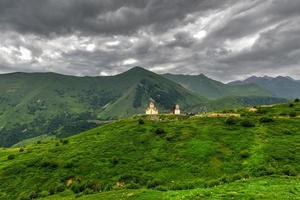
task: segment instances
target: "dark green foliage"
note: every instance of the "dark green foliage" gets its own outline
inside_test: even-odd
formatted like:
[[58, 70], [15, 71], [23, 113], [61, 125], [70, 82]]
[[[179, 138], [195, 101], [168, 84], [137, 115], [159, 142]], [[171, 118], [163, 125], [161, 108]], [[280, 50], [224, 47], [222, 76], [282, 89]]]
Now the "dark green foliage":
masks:
[[297, 113], [295, 112], [290, 112], [289, 115], [291, 117], [296, 117], [297, 115]]
[[157, 128], [155, 131], [155, 134], [160, 135], [164, 135], [165, 134], [165, 130], [161, 128]]
[[238, 120], [236, 117], [231, 117], [233, 116], [229, 117], [228, 117], [225, 122], [225, 123], [229, 125], [233, 125], [237, 124]]
[[114, 165], [117, 165], [119, 162], [119, 158], [115, 156], [111, 159], [111, 163]]
[[63, 140], [61, 140], [61, 142], [63, 145], [67, 145], [69, 142], [69, 140], [65, 139]]
[[19, 151], [20, 152], [24, 152], [24, 148], [20, 148]]
[[269, 117], [263, 117], [258, 120], [262, 123], [267, 123], [274, 122], [274, 119], [273, 119]]
[[289, 176], [297, 176], [297, 172], [293, 166], [287, 165], [283, 167], [283, 174]]
[[163, 183], [162, 181], [158, 179], [153, 179], [155, 180], [151, 180], [147, 182], [147, 187], [150, 188], [155, 188]]
[[139, 119], [138, 122], [138, 124], [142, 125], [145, 124], [144, 120], [143, 119]]
[[50, 195], [51, 195], [62, 192], [66, 189], [66, 186], [65, 185], [61, 183], [56, 183], [58, 184], [53, 184], [50, 186], [48, 191]]
[[300, 101], [297, 97], [294, 101], [296, 103], [298, 103]]
[[58, 163], [54, 161], [45, 159], [46, 160], [42, 160], [40, 163], [40, 166], [44, 168], [53, 169], [53, 170], [57, 168], [58, 168]]
[[249, 128], [251, 127], [255, 127], [255, 123], [249, 120], [250, 119], [244, 119], [246, 120], [242, 120], [240, 123], [241, 126]]
[[15, 159], [15, 155], [11, 154], [7, 156], [8, 161], [9, 160], [11, 160]]
[[290, 108], [293, 108], [294, 106], [293, 102], [292, 104], [291, 102], [289, 105]]
[[240, 157], [243, 159], [245, 159], [249, 157], [250, 156], [249, 151], [245, 150], [242, 150], [240, 153]]

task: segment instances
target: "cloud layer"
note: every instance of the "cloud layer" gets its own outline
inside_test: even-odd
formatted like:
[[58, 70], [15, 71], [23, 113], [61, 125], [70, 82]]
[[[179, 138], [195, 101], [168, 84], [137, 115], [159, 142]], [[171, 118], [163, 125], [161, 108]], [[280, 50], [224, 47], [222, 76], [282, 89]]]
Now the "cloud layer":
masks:
[[241, 1], [225, 0], [131, 0], [125, 1], [109, 0], [3, 0], [0, 3], [0, 73], [19, 71], [33, 72], [40, 71], [50, 71], [67, 74], [96, 76], [120, 73], [134, 66], [139, 65], [159, 73], [169, 72], [174, 73], [196, 74], [203, 73], [218, 79], [225, 81], [246, 77], [252, 75], [289, 75], [300, 79], [300, 72], [299, 68], [300, 60], [300, 0], [268, 0], [264, 1], [254, 0]]

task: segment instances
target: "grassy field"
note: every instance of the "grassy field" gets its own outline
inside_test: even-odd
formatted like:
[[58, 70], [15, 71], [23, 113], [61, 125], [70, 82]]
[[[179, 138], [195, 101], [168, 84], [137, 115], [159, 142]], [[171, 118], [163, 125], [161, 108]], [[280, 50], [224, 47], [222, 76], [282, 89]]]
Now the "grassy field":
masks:
[[97, 194], [81, 196], [72, 194], [70, 191], [66, 191], [60, 194], [51, 196], [46, 198], [41, 198], [44, 200], [54, 200], [58, 199], [65, 200], [71, 200], [75, 199], [82, 200], [113, 200], [117, 199], [132, 200], [167, 200], [171, 199], [180, 200], [190, 200], [213, 199], [243, 199], [247, 200], [252, 199], [278, 199], [282, 200], [289, 199], [299, 199], [300, 193], [300, 182], [299, 178], [281, 177], [262, 177], [260, 178], [255, 178], [246, 180], [242, 180], [231, 183], [225, 184], [211, 188], [174, 191], [161, 191], [145, 189], [133, 190], [122, 190], [110, 192], [105, 192]]
[[[241, 118], [210, 118], [162, 115], [156, 118], [151, 118], [144, 116], [121, 120], [62, 140], [41, 141], [21, 147], [0, 149], [0, 199], [32, 199], [36, 198], [61, 199], [72, 199], [76, 197], [83, 199], [204, 199], [229, 199], [233, 198], [242, 199], [293, 199], [299, 197], [300, 145], [300, 120], [299, 103], [293, 103], [293, 107], [289, 104], [278, 105], [273, 107], [259, 108], [255, 114], [245, 109], [240, 110]], [[295, 116], [280, 117], [283, 111], [294, 112]]]

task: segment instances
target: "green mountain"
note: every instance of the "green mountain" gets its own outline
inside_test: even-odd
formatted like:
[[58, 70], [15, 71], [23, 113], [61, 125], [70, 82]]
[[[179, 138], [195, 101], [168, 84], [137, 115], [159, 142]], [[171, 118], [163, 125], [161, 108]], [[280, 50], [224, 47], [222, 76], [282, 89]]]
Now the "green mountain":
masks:
[[276, 78], [266, 76], [262, 77], [259, 77], [253, 76], [249, 78], [242, 81], [236, 81], [229, 83], [232, 85], [239, 86], [247, 84], [252, 83], [256, 84], [266, 89], [274, 94], [274, 96], [279, 97], [291, 99], [296, 98], [300, 98], [300, 82], [291, 78], [292, 77], [285, 77], [281, 76], [275, 77]]
[[161, 111], [169, 111], [174, 104], [179, 103], [183, 109], [201, 102], [206, 102], [206, 99], [195, 94], [175, 83], [152, 72], [136, 67], [124, 73], [115, 76], [103, 77], [75, 77], [49, 73], [36, 73], [32, 74], [22, 73], [17, 73], [0, 75], [0, 145], [8, 146], [17, 142], [23, 139], [45, 134], [52, 134], [61, 137], [65, 137], [96, 126], [96, 124], [87, 121], [98, 119], [102, 120], [117, 119], [139, 113], [143, 113], [149, 102], [150, 98], [156, 101], [157, 105]]
[[300, 145], [300, 105], [298, 101], [292, 104], [284, 104], [268, 107], [258, 107], [256, 112], [249, 112], [246, 108], [234, 113], [242, 116], [228, 119], [219, 117], [183, 116], [161, 115], [156, 119], [145, 116], [141, 116], [122, 120], [90, 130], [63, 140], [50, 140], [29, 144], [22, 148], [6, 148], [0, 149], [0, 199], [76, 199], [201, 199], [297, 199], [300, 194]]
[[268, 90], [264, 89], [257, 85], [252, 83], [247, 84], [229, 85], [223, 83], [209, 78], [202, 74], [198, 75], [182, 75], [168, 74], [164, 74], [163, 76], [173, 81], [178, 83], [184, 87], [201, 95], [211, 99], [215, 99], [230, 96], [274, 96]]

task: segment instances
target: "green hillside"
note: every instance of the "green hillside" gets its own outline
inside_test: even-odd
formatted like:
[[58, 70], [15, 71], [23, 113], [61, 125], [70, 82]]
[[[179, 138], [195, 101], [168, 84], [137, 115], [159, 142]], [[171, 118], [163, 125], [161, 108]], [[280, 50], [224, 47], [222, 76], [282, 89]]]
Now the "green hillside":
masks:
[[208, 98], [215, 99], [230, 96], [273, 96], [271, 92], [255, 84], [250, 83], [246, 84], [228, 85], [218, 81], [209, 78], [202, 74], [198, 75], [183, 75], [167, 74], [162, 75], [171, 80], [180, 84], [184, 87], [199, 94]]
[[[245, 199], [282, 199], [295, 198], [300, 195], [299, 175], [300, 169], [300, 103], [296, 102], [292, 104], [285, 104], [269, 107], [258, 107], [256, 112], [250, 112], [247, 108], [238, 110], [241, 118], [211, 118], [164, 115], [154, 118], [143, 116], [121, 120], [62, 140], [48, 141], [30, 145], [22, 148], [6, 148], [0, 150], [0, 199], [31, 199], [42, 197], [49, 199], [91, 199], [191, 199], [228, 199], [232, 198]], [[290, 115], [280, 115], [286, 111]], [[85, 196], [92, 193], [95, 195]]]
[[29, 138], [45, 134], [51, 134], [60, 137], [65, 137], [96, 126], [95, 124], [86, 122], [90, 120], [98, 119], [103, 120], [126, 117], [138, 113], [143, 113], [148, 103], [150, 98], [154, 99], [161, 111], [169, 111], [174, 104], [178, 103], [184, 108], [203, 102], [208, 101], [206, 99], [190, 92], [179, 85], [169, 80], [149, 71], [136, 67], [122, 74], [108, 77], [75, 77], [49, 73], [36, 73], [32, 74], [18, 73], [0, 75], [0, 145], [7, 146], [11, 145], [23, 139]]

